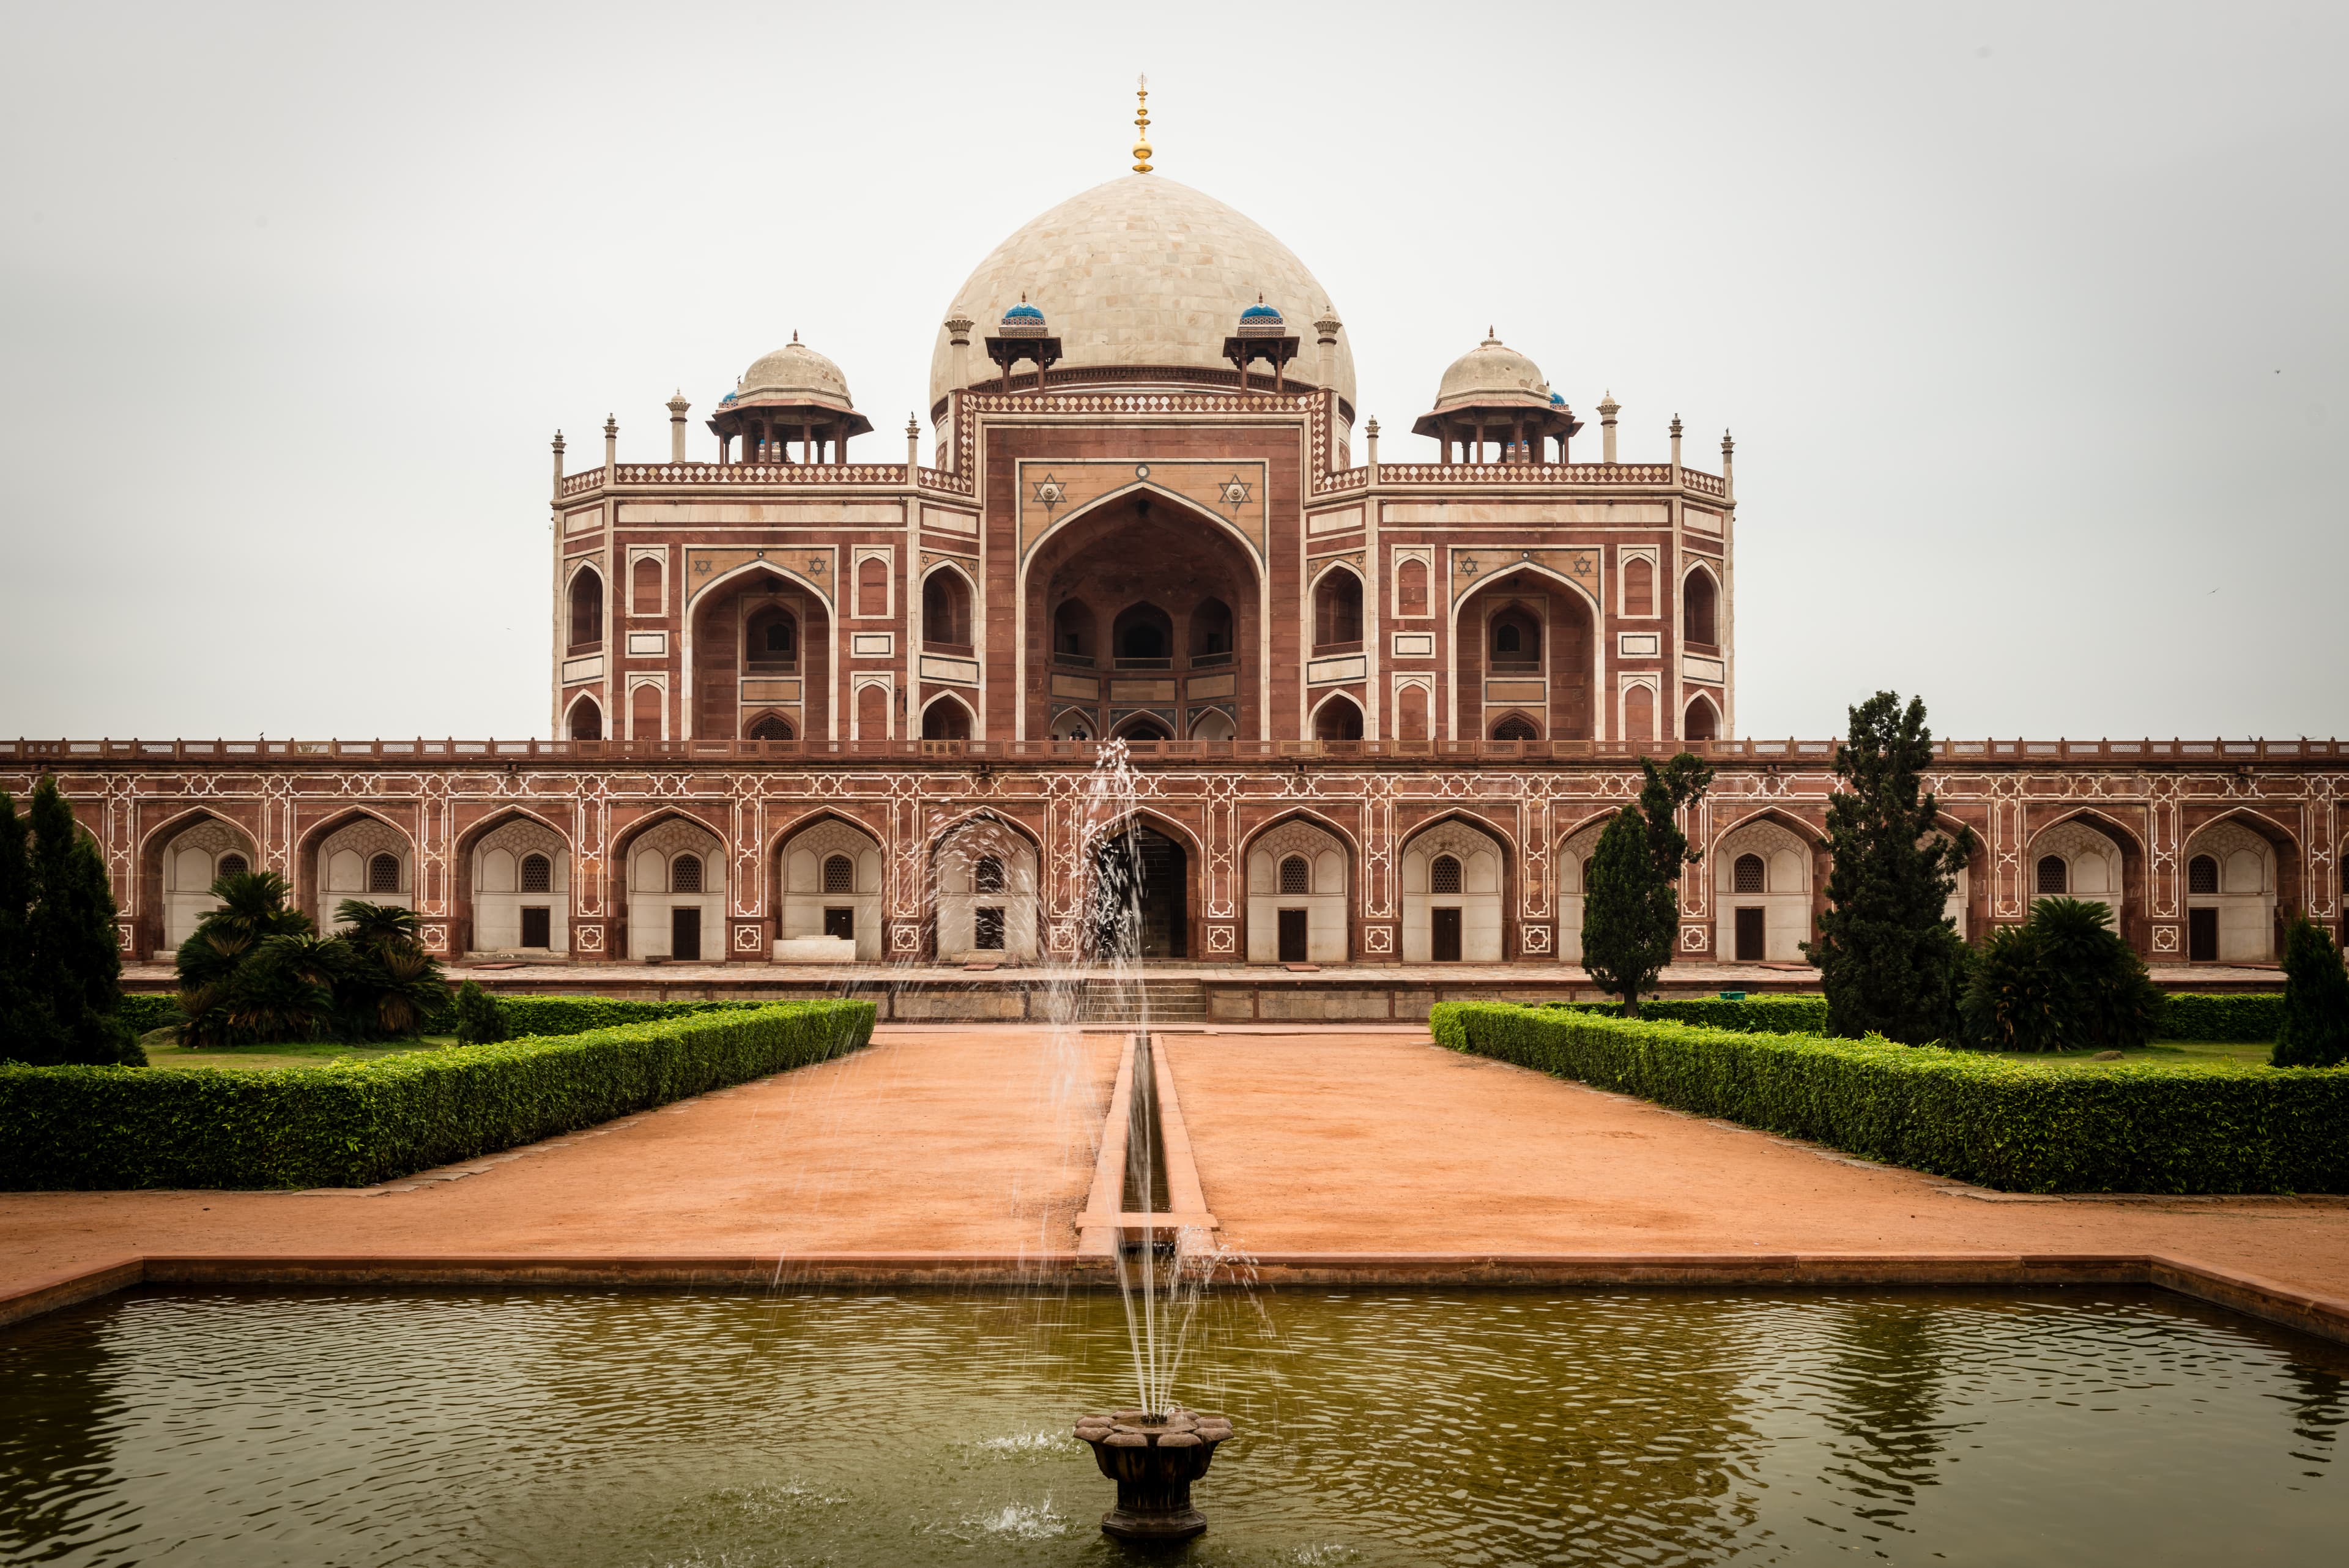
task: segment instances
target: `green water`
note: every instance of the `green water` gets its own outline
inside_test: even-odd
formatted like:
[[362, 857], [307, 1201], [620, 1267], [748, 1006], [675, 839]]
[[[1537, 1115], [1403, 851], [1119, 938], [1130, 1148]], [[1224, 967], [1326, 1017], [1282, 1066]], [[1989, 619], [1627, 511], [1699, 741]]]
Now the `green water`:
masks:
[[[2339, 1454], [2349, 1409], [2349, 1352], [2139, 1291], [2031, 1295], [1276, 1294], [1217, 1297], [1180, 1382], [1194, 1407], [1226, 1410], [1239, 1426], [1197, 1492], [1212, 1529], [1180, 1556], [1200, 1563], [2326, 1563], [2349, 1559], [2349, 1486]], [[254, 1294], [138, 1293], [0, 1333], [0, 1562], [707, 1565], [1123, 1563], [1128, 1554], [1096, 1531], [1111, 1490], [1068, 1430], [1074, 1415], [1132, 1398], [1120, 1303], [1097, 1295]]]

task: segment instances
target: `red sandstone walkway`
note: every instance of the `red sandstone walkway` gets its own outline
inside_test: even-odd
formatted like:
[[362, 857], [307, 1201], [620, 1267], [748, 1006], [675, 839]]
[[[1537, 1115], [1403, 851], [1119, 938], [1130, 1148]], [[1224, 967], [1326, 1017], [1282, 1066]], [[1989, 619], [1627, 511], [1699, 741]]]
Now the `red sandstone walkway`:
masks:
[[[1393, 1030], [1164, 1036], [1208, 1203], [1232, 1241], [1258, 1254], [1315, 1252], [1668, 1254], [1961, 1252], [2160, 1253], [2349, 1298], [2349, 1205], [2283, 1199], [2209, 1203], [1989, 1202], [1935, 1190], [1936, 1179], [1835, 1163], [1816, 1153], [1434, 1047], [1422, 1033]], [[135, 1255], [675, 1257], [936, 1251], [1028, 1256], [1070, 1250], [1116, 1061], [1117, 1035], [1055, 1036], [1025, 1029], [885, 1029], [862, 1054], [476, 1163], [461, 1179], [408, 1181], [377, 1196], [191, 1192], [0, 1194], [0, 1293]]]
[[2349, 1203], [2284, 1199], [2166, 1202], [1992, 1201], [1936, 1190], [1955, 1184], [1906, 1170], [1859, 1168], [1765, 1134], [1709, 1122], [1433, 1045], [1424, 1036], [1318, 1031], [1310, 1034], [1164, 1036], [1206, 1200], [1229, 1241], [1250, 1252], [1741, 1253], [2035, 1252], [2164, 1253], [2283, 1282], [2313, 1293], [2349, 1298]]
[[864, 1052], [466, 1166], [462, 1179], [395, 1183], [378, 1195], [227, 1192], [0, 1193], [0, 1293], [134, 1254], [418, 1255], [508, 1253], [578, 1256], [963, 1251], [1009, 1254], [1069, 1251], [1092, 1174], [1093, 1150], [1116, 1068], [1119, 1035], [883, 1030]]

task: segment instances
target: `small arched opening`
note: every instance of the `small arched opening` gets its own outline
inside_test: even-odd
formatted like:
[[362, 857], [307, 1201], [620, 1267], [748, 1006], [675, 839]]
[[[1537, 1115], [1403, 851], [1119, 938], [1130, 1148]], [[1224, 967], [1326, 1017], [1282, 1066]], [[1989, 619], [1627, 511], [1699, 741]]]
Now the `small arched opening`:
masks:
[[925, 646], [953, 654], [968, 655], [973, 651], [972, 595], [969, 585], [958, 570], [944, 566], [933, 569], [923, 582], [923, 639]]
[[1718, 588], [1710, 572], [1699, 566], [1691, 570], [1683, 579], [1682, 635], [1687, 643], [1708, 653], [1717, 652], [1719, 640], [1717, 621]]
[[1314, 597], [1314, 647], [1316, 653], [1336, 653], [1360, 650], [1362, 639], [1362, 591], [1361, 579], [1350, 570], [1338, 566], [1326, 572], [1316, 587]]
[[1701, 694], [1691, 700], [1684, 715], [1684, 737], [1690, 741], [1712, 741], [1719, 738], [1719, 716], [1710, 699]]
[[1116, 617], [1112, 629], [1116, 666], [1121, 669], [1169, 669], [1172, 663], [1173, 627], [1171, 617], [1161, 607], [1146, 602], [1129, 606]]
[[787, 607], [778, 605], [767, 605], [755, 609], [746, 619], [744, 628], [744, 659], [746, 674], [756, 677], [788, 676], [797, 671], [799, 660], [799, 636], [797, 619]]
[[569, 738], [575, 741], [598, 741], [604, 738], [603, 716], [599, 706], [592, 697], [583, 695], [574, 701], [569, 711], [566, 728]]
[[1526, 606], [1512, 603], [1495, 610], [1489, 627], [1489, 645], [1493, 671], [1496, 674], [1527, 674], [1538, 672], [1541, 664], [1542, 629], [1540, 619]]
[[1364, 728], [1362, 711], [1351, 698], [1342, 692], [1329, 696], [1316, 710], [1313, 718], [1313, 732], [1316, 740], [1325, 742], [1351, 742], [1362, 740]]
[[600, 574], [592, 567], [584, 567], [573, 576], [569, 593], [570, 646], [574, 652], [599, 645], [603, 639], [604, 587]]
[[1093, 612], [1081, 599], [1071, 598], [1062, 601], [1054, 611], [1052, 656], [1056, 662], [1085, 667], [1095, 662], [1097, 628]]
[[1228, 606], [1219, 598], [1204, 599], [1193, 611], [1189, 622], [1188, 663], [1192, 669], [1211, 669], [1230, 665], [1234, 656], [1234, 617]]
[[1511, 711], [1503, 714], [1496, 719], [1491, 732], [1491, 739], [1499, 742], [1532, 742], [1539, 739], [1539, 731], [1535, 722], [1523, 712]]
[[756, 742], [787, 742], [795, 739], [791, 723], [780, 714], [771, 711], [757, 715], [746, 730], [746, 738]]
[[971, 712], [960, 701], [952, 695], [941, 695], [928, 703], [923, 711], [921, 734], [925, 741], [961, 741], [969, 739], [972, 732]]

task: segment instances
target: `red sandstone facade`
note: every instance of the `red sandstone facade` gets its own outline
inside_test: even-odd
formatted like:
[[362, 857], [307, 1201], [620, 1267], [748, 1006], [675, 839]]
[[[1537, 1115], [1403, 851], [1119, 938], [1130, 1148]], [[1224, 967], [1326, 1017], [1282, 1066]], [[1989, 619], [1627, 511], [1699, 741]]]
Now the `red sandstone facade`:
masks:
[[[1439, 463], [1382, 463], [1374, 420], [1353, 462], [1352, 366], [1341, 323], [1299, 262], [1245, 218], [1186, 188], [1143, 173], [1083, 194], [1017, 233], [975, 272], [941, 326], [932, 369], [935, 467], [908, 425], [903, 462], [848, 462], [847, 441], [870, 431], [838, 367], [796, 341], [756, 362], [711, 418], [715, 461], [687, 461], [686, 399], [672, 400], [669, 462], [624, 462], [609, 421], [601, 464], [569, 473], [554, 443], [551, 742], [0, 742], [0, 783], [15, 790], [54, 770], [110, 858], [129, 953], [169, 949], [195, 923], [214, 875], [240, 865], [282, 872], [323, 925], [346, 897], [409, 904], [437, 953], [773, 962], [1073, 956], [1085, 943], [1102, 821], [1088, 793], [1100, 737], [1128, 742], [1141, 775], [1128, 847], [1147, 873], [1143, 953], [1205, 962], [1569, 962], [1578, 956], [1580, 875], [1601, 821], [1637, 788], [1636, 756], [1692, 748], [1717, 761], [1719, 783], [1687, 826], [1707, 858], [1686, 883], [1682, 956], [1797, 962], [1819, 909], [1831, 743], [1734, 742], [1733, 479], [1725, 435], [1718, 474], [1685, 465], [1677, 418], [1664, 462], [1617, 462], [1616, 404], [1601, 400], [1601, 462], [1569, 460], [1580, 421], [1530, 360], [1490, 337], [1449, 369], [1415, 431], [1438, 441]], [[1951, 912], [1975, 936], [2050, 891], [2103, 899], [2149, 957], [2269, 960], [2282, 912], [2337, 921], [2336, 811], [2349, 762], [2331, 742], [1945, 743], [1935, 787], [1979, 847]]]

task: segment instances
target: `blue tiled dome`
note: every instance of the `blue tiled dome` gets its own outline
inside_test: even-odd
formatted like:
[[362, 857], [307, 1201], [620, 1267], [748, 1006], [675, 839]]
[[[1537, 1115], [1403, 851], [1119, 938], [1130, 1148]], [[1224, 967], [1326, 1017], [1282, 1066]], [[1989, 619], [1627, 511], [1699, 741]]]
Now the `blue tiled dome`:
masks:
[[1023, 301], [1006, 311], [1002, 318], [1005, 325], [1041, 325], [1044, 320], [1043, 313], [1036, 306]]
[[1260, 302], [1245, 309], [1241, 315], [1241, 321], [1245, 324], [1256, 324], [1275, 325], [1281, 323], [1283, 318], [1277, 309]]
[[1566, 405], [1562, 394], [1553, 391], [1549, 400], [1551, 406], [1563, 409]]

